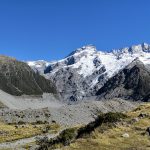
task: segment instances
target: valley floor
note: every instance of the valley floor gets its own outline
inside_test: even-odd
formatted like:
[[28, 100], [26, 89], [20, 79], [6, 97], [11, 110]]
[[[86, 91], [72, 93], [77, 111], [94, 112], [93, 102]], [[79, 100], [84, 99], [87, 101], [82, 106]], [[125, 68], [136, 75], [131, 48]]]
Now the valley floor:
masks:
[[[91, 122], [92, 121], [94, 121], [98, 113], [117, 112], [124, 112], [129, 111], [133, 109], [139, 105], [139, 103], [131, 102], [119, 99], [112, 99], [114, 100], [96, 101], [86, 101], [79, 104], [73, 105], [59, 105], [59, 107], [52, 107], [54, 106], [48, 104], [42, 108], [34, 109], [15, 109], [9, 108], [9, 105], [3, 104], [2, 100], [0, 106], [1, 107], [0, 112], [0, 149], [4, 150], [5, 148], [8, 149], [29, 149], [30, 146], [35, 146], [36, 137], [43, 137], [47, 135], [49, 138], [56, 137], [63, 129], [83, 125], [83, 126]], [[72, 143], [70, 148], [72, 149]], [[46, 101], [48, 100], [47, 98]]]

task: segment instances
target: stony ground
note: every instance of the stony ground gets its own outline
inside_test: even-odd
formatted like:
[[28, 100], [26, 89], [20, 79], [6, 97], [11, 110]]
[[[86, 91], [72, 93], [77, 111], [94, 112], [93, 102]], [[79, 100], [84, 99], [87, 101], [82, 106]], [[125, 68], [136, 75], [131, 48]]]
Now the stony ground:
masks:
[[25, 95], [19, 96], [14, 96], [7, 93], [1, 90], [0, 91], [0, 104], [2, 104], [9, 108], [10, 109], [14, 110], [18, 110], [35, 109], [39, 109], [47, 107], [54, 108], [58, 108], [62, 106], [63, 104], [59, 101], [57, 99], [53, 94], [44, 93], [42, 96], [29, 96]]
[[32, 123], [43, 122], [41, 123], [47, 122], [52, 123], [50, 122], [55, 122], [63, 126], [72, 126], [82, 124], [86, 124], [94, 120], [97, 114], [97, 113], [102, 112], [104, 113], [109, 112], [123, 112], [131, 110], [136, 107], [139, 104], [135, 102], [131, 102], [119, 99], [112, 99], [114, 100], [94, 101], [87, 101], [74, 105], [63, 105], [60, 107], [54, 107], [47, 105], [47, 107], [39, 109], [31, 109], [21, 110], [5, 108], [1, 108], [0, 111], [0, 119], [4, 122], [8, 123], [12, 123], [25, 122]]

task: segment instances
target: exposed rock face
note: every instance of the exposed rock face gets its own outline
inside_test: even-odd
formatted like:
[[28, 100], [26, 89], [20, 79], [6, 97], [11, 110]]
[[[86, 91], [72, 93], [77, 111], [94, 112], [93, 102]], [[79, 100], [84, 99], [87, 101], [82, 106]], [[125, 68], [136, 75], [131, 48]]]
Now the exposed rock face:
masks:
[[105, 77], [102, 75], [101, 74], [105, 72], [105, 67], [103, 66], [98, 70], [92, 73], [90, 76], [84, 77], [78, 73], [78, 68], [75, 69], [75, 68], [68, 67], [59, 69], [53, 76], [49, 76], [50, 79], [55, 83], [57, 88], [59, 92], [62, 97], [63, 100], [68, 102], [69, 103], [74, 103], [80, 100], [83, 100], [85, 96], [86, 97], [93, 95], [96, 93], [96, 88], [98, 88], [98, 86], [94, 88], [89, 86], [92, 84], [93, 79], [99, 76], [99, 80], [100, 84], [99, 86], [105, 81]]
[[56, 93], [56, 89], [54, 85], [51, 81], [46, 79], [38, 73], [36, 73], [25, 63], [18, 61], [15, 59], [8, 57], [4, 56], [0, 56], [0, 89], [12, 95], [16, 95], [17, 96], [25, 94], [28, 95], [42, 95], [44, 92], [49, 93]]
[[135, 60], [121, 71], [113, 77], [108, 80], [100, 90], [98, 90], [97, 95], [99, 95], [99, 99], [100, 98], [110, 99], [116, 97], [121, 97], [121, 98], [137, 100], [148, 101], [150, 94], [150, 71], [146, 68], [142, 62], [137, 59]]
[[[105, 68], [103, 64], [102, 66], [101, 60], [97, 57], [95, 57], [97, 54], [95, 47], [91, 46], [87, 46], [87, 47], [82, 48], [75, 51], [68, 56], [68, 57], [61, 61], [59, 61], [50, 65], [45, 69], [44, 73], [46, 74], [47, 78], [53, 80], [63, 100], [68, 102], [69, 103], [75, 103], [79, 101], [84, 99], [85, 97], [89, 97], [95, 94], [98, 88], [102, 86], [104, 83], [106, 79], [105, 73], [106, 69]], [[99, 85], [95, 86], [96, 85], [92, 83], [96, 80], [95, 82], [99, 83]]]

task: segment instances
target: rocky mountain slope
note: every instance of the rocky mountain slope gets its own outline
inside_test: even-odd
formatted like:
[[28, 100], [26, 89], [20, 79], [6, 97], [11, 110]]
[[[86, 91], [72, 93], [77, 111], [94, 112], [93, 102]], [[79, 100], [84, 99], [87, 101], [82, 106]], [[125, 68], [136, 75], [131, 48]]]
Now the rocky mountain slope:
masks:
[[70, 54], [64, 59], [57, 61], [52, 62], [40, 61], [28, 62], [29, 66], [31, 66], [37, 73], [37, 71], [41, 74], [45, 76], [47, 78], [53, 80], [56, 85], [56, 86], [64, 101], [73, 102], [79, 101], [85, 99], [89, 98], [87, 97], [95, 96], [98, 90], [102, 88], [105, 83], [112, 77], [117, 74], [120, 70], [124, 68], [137, 58], [148, 68], [149, 68], [150, 61], [150, 47], [148, 44], [144, 43], [142, 44], [141, 44], [116, 50], [112, 50], [111, 52], [97, 51], [95, 47], [91, 45], [85, 46], [74, 51]]
[[35, 73], [26, 63], [18, 61], [16, 59], [4, 56], [0, 56], [0, 89], [12, 95], [19, 96], [24, 94], [27, 95], [41, 95], [45, 92], [46, 93], [55, 93], [56, 95], [56, 89], [54, 85], [51, 81], [46, 79], [38, 73]]
[[117, 74], [108, 80], [100, 90], [98, 90], [97, 95], [99, 95], [99, 98], [111, 99], [115, 97], [120, 97], [124, 99], [128, 99], [137, 100], [147, 101], [149, 100], [150, 92], [150, 70], [147, 69], [142, 62], [137, 59], [136, 59], [126, 67]]

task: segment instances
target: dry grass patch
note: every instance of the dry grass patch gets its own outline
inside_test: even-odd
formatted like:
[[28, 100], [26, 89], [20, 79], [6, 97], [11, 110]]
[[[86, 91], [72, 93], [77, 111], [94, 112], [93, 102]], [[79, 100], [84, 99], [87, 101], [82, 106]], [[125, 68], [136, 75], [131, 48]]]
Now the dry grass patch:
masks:
[[50, 133], [57, 132], [59, 128], [59, 125], [54, 123], [50, 124], [40, 124], [36, 125], [28, 124], [14, 125], [10, 125], [0, 122], [0, 143], [5, 142], [13, 141], [16, 140], [20, 139], [27, 138], [38, 135], [46, 133]]
[[6, 108], [6, 107], [1, 101], [0, 104], [0, 108]]

